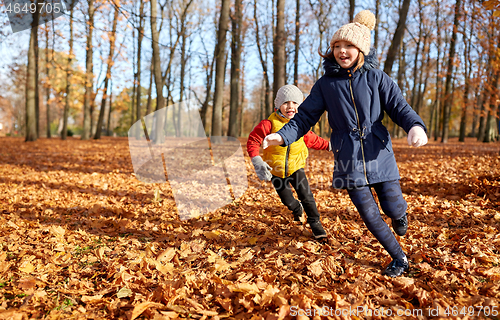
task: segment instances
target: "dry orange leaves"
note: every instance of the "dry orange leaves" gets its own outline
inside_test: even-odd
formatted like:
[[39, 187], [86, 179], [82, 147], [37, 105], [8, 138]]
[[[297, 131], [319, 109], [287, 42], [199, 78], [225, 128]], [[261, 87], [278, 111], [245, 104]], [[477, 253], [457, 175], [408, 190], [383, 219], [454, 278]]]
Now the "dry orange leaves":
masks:
[[391, 279], [379, 274], [391, 259], [367, 230], [345, 192], [331, 189], [332, 155], [324, 151], [311, 150], [306, 170], [325, 228], [330, 235], [330, 243], [313, 242], [308, 227], [291, 224], [292, 215], [281, 203], [270, 183], [260, 183], [246, 157], [249, 187], [241, 198], [213, 213], [187, 221], [178, 220], [174, 199], [168, 184], [145, 184], [134, 178], [126, 139], [108, 138], [98, 141], [42, 139], [28, 144], [17, 138], [0, 138], [0, 319], [58, 318], [89, 319], [167, 319], [183, 318], [204, 319], [242, 318], [252, 319], [365, 319], [398, 318], [426, 319], [430, 317], [475, 318], [494, 317], [494, 311], [500, 312], [500, 170], [499, 145], [473, 142], [441, 144], [431, 142], [428, 146], [418, 149], [407, 147], [404, 140], [395, 140], [394, 147], [402, 179], [401, 184], [408, 206], [410, 225], [408, 235], [398, 238], [411, 260], [411, 271], [403, 277]]

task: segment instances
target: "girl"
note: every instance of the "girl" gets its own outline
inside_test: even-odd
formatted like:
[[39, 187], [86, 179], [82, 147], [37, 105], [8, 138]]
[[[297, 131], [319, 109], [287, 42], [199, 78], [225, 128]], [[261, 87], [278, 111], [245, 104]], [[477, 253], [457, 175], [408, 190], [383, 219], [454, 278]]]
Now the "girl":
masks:
[[[304, 211], [306, 212], [307, 220], [315, 239], [322, 241], [327, 241], [327, 235], [321, 223], [319, 213], [304, 170], [305, 163], [308, 155], [308, 148], [320, 150], [329, 150], [329, 142], [310, 131], [306, 132], [304, 137], [293, 143], [288, 147], [274, 146], [264, 150], [263, 159], [259, 154], [259, 150], [265, 137], [271, 133], [277, 132], [297, 114], [299, 106], [304, 99], [301, 90], [293, 85], [285, 85], [278, 90], [275, 100], [275, 110], [268, 119], [262, 120], [250, 133], [247, 144], [247, 150], [259, 179], [266, 181], [271, 181], [283, 204], [292, 211], [296, 222], [300, 222]], [[290, 184], [296, 191], [300, 201], [294, 198]]]
[[356, 15], [354, 22], [343, 26], [335, 33], [331, 40], [329, 50], [322, 56], [325, 73], [314, 85], [310, 94], [301, 106], [301, 112], [279, 131], [266, 137], [263, 144], [264, 148], [273, 145], [289, 145], [306, 133], [311, 126], [317, 122], [326, 109], [332, 132], [330, 141], [335, 160], [333, 179], [333, 187], [347, 190], [352, 201], [370, 232], [376, 237], [393, 259], [383, 273], [391, 277], [398, 277], [409, 269], [409, 264], [406, 256], [392, 232], [382, 218], [372, 193], [371, 188], [377, 193], [383, 211], [391, 218], [394, 231], [401, 236], [405, 235], [408, 226], [406, 214], [407, 205], [403, 197], [399, 182], [400, 177], [392, 148], [390, 135], [382, 123], [385, 112], [408, 133], [408, 143], [415, 147], [427, 144], [427, 138], [423, 121], [404, 99], [398, 86], [382, 71], [377, 68], [377, 60], [374, 53], [370, 51], [370, 33], [375, 25], [375, 17], [370, 11], [364, 10]]

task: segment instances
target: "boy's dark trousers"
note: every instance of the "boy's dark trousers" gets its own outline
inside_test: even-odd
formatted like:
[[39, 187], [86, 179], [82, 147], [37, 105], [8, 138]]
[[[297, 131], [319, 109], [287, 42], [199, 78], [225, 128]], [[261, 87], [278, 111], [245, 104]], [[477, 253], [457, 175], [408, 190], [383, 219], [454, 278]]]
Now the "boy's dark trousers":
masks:
[[301, 168], [288, 177], [282, 178], [273, 175], [271, 181], [279, 196], [283, 204], [288, 207], [288, 209], [295, 213], [300, 213], [301, 210], [299, 201], [294, 198], [290, 185], [294, 188], [307, 215], [307, 223], [311, 223], [318, 222], [320, 217], [316, 204], [303, 168]]

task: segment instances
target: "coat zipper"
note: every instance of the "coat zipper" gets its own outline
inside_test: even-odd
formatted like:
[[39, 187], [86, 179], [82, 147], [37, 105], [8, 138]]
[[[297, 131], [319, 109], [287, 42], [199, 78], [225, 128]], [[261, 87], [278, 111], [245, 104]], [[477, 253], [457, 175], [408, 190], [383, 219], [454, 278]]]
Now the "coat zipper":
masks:
[[285, 160], [285, 174], [284, 178], [286, 178], [288, 175], [288, 162], [290, 150], [290, 146], [291, 145], [287, 146], [287, 148]]
[[349, 84], [351, 96], [353, 103], [356, 115], [358, 127], [358, 129], [360, 133], [361, 141], [360, 140], [362, 154], [364, 174], [366, 183], [369, 184], [367, 177], [366, 170], [366, 163], [365, 159], [363, 143], [364, 131], [362, 131], [361, 127], [358, 113], [354, 98], [352, 87], [352, 79], [349, 79]]

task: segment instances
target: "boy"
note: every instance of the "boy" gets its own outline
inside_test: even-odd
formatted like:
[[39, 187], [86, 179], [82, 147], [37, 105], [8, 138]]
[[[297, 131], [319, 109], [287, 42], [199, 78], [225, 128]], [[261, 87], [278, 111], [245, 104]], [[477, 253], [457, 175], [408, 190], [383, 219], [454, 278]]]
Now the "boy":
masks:
[[[275, 102], [275, 110], [268, 119], [261, 121], [250, 133], [247, 144], [247, 150], [255, 169], [258, 178], [264, 181], [271, 181], [283, 204], [292, 211], [296, 222], [300, 222], [305, 210], [307, 217], [307, 222], [311, 228], [315, 239], [320, 240], [326, 239], [327, 235], [321, 223], [318, 210], [304, 171], [304, 167], [308, 154], [308, 148], [319, 150], [329, 150], [329, 142], [310, 131], [297, 141], [286, 147], [276, 146], [270, 147], [264, 150], [263, 157], [259, 156], [259, 149], [265, 137], [270, 134], [276, 132], [292, 119], [298, 111], [298, 107], [304, 99], [301, 91], [295, 85], [285, 85], [278, 90]], [[290, 185], [294, 188], [301, 202], [294, 198]]]

